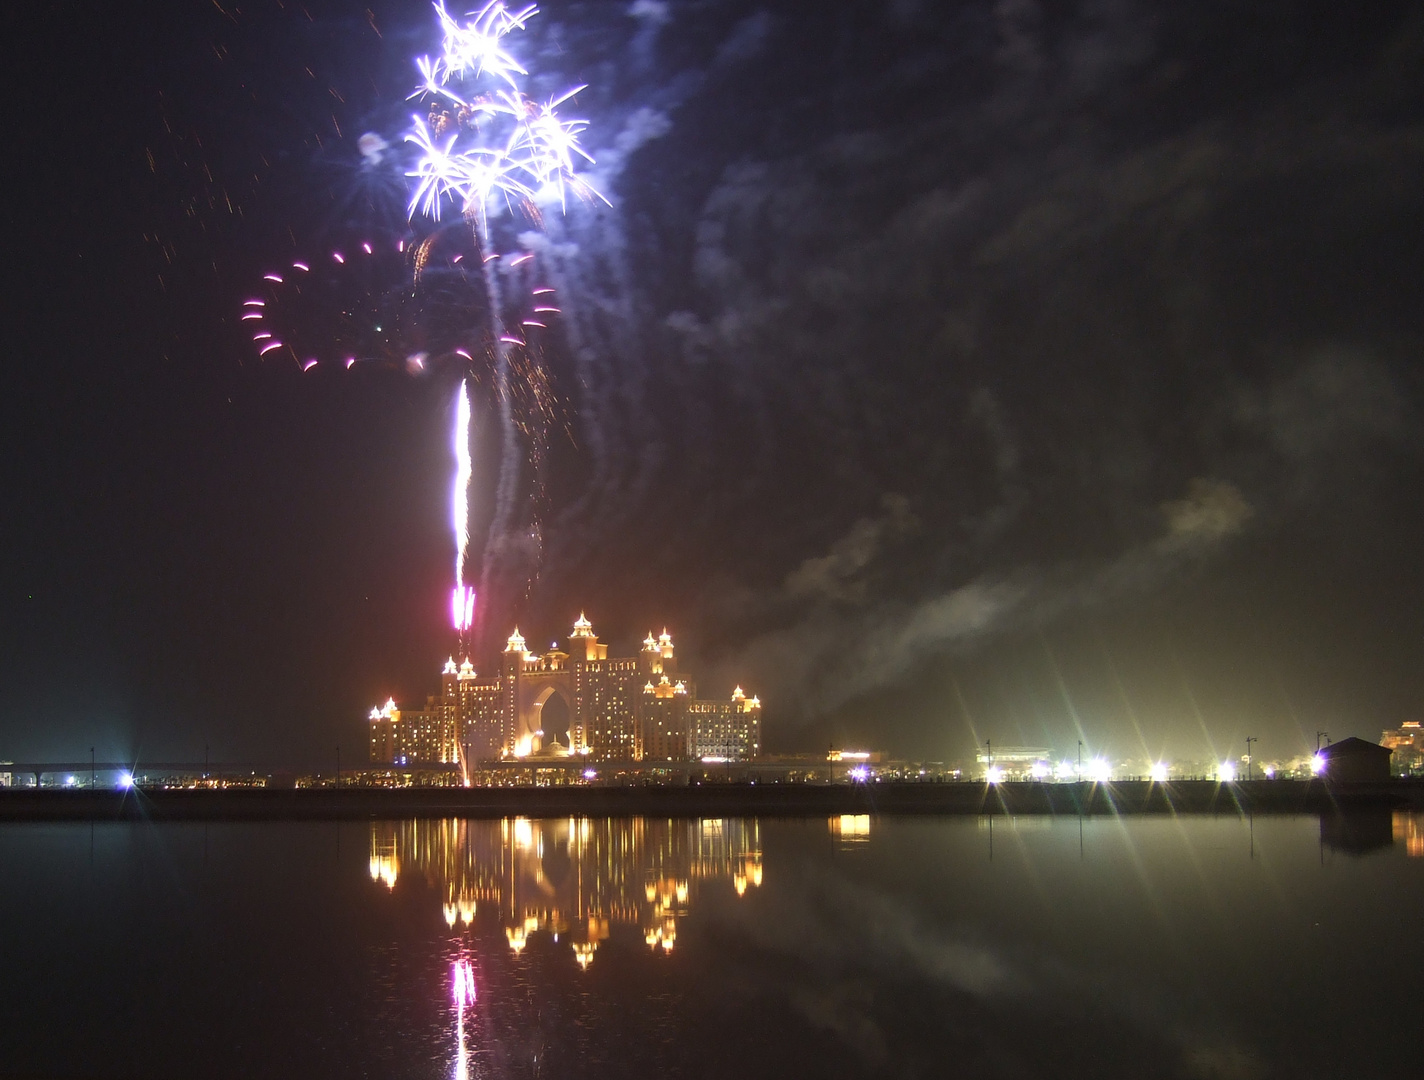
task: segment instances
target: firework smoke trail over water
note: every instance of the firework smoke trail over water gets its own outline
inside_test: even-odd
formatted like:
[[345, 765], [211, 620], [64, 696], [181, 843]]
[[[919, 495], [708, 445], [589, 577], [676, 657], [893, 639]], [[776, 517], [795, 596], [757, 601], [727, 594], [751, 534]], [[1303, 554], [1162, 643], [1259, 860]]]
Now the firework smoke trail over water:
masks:
[[[411, 96], [430, 100], [428, 118], [415, 117], [407, 139], [421, 154], [409, 176], [415, 181], [409, 211], [438, 220], [446, 200], [458, 206], [478, 238], [490, 320], [493, 391], [501, 423], [502, 441], [494, 510], [481, 567], [480, 592], [488, 596], [496, 560], [487, 556], [512, 536], [525, 466], [515, 405], [516, 380], [525, 395], [542, 402], [545, 383], [536, 372], [526, 327], [544, 326], [537, 316], [510, 332], [488, 211], [491, 200], [499, 197], [512, 212], [519, 208], [538, 225], [540, 197], [566, 208], [569, 192], [582, 198], [606, 200], [575, 173], [576, 164], [595, 160], [578, 145], [587, 121], [561, 118], [557, 110], [584, 87], [577, 87], [541, 103], [524, 96], [518, 78], [529, 73], [504, 46], [504, 39], [538, 13], [533, 4], [513, 12], [498, 0], [491, 0], [462, 24], [440, 1], [434, 4], [443, 35], [441, 55], [415, 60], [423, 82]], [[456, 500], [463, 489], [467, 511], [456, 523], [460, 554], [452, 612], [463, 639], [474, 614], [471, 605], [460, 611], [468, 533], [469, 478], [462, 487], [457, 476]], [[457, 413], [457, 439], [462, 438], [468, 456], [468, 409]], [[529, 463], [537, 478], [542, 457], [542, 445], [533, 436]], [[495, 84], [492, 90], [464, 85], [483, 78]], [[531, 536], [536, 546], [541, 543], [536, 511]], [[467, 403], [470, 377], [467, 373], [460, 392]], [[557, 312], [545, 305], [535, 312]]]

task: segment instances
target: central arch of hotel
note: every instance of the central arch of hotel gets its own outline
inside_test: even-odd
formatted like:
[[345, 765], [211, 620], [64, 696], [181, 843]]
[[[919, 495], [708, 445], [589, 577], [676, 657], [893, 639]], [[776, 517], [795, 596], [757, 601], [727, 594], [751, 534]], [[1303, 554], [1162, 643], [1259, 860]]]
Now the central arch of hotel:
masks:
[[[572, 672], [566, 669], [526, 673], [520, 676], [517, 695], [516, 751], [519, 756], [538, 752], [556, 738], [571, 739], [574, 722], [574, 681]], [[556, 693], [562, 697], [568, 712], [568, 734], [561, 732], [544, 731], [542, 724], [542, 709]]]

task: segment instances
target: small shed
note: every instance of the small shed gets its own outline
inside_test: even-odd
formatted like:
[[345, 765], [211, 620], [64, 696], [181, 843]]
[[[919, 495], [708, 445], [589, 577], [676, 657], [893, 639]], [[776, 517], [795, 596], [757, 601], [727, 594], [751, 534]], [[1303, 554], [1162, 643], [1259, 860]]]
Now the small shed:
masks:
[[1318, 753], [1323, 763], [1321, 774], [1326, 780], [1335, 783], [1383, 782], [1390, 780], [1390, 760], [1392, 752], [1389, 748], [1355, 737], [1350, 737], [1322, 748]]

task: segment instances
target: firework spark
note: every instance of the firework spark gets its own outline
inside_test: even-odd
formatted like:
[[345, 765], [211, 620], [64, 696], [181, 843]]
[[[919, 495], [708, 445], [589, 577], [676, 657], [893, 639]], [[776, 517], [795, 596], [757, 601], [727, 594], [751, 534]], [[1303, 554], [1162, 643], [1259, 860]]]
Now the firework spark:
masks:
[[[538, 202], [556, 197], [563, 207], [570, 192], [581, 198], [607, 200], [578, 175], [578, 168], [595, 160], [580, 144], [589, 121], [561, 116], [559, 110], [585, 87], [576, 87], [541, 102], [527, 97], [519, 82], [529, 72], [508, 48], [507, 37], [525, 28], [538, 9], [532, 5], [516, 10], [491, 0], [464, 22], [448, 13], [443, 0], [434, 4], [443, 39], [440, 54], [416, 58], [420, 81], [411, 97], [428, 101], [428, 117], [415, 116], [405, 140], [416, 149], [409, 212], [438, 222], [447, 204], [469, 221], [476, 239], [489, 323], [484, 353], [490, 359], [490, 384], [502, 431], [494, 514], [488, 536], [501, 540], [511, 536], [525, 468], [533, 468], [537, 492], [543, 457], [544, 431], [551, 416], [549, 382], [530, 334], [547, 328], [547, 317], [558, 312], [546, 301], [516, 314], [505, 294], [538, 285], [529, 297], [547, 297], [549, 288], [531, 280], [533, 253], [496, 251], [490, 213], [499, 203], [539, 223]], [[475, 367], [469, 351], [456, 352], [470, 360], [457, 407], [457, 473], [455, 485], [457, 560], [452, 614], [463, 647], [473, 619], [473, 598], [464, 585], [469, 541], [469, 390]], [[431, 240], [416, 250], [415, 269], [418, 284], [430, 263]], [[487, 595], [492, 564], [484, 558], [479, 591]], [[527, 534], [537, 546], [541, 535], [536, 513]]]
[[[255, 295], [244, 301], [237, 318], [265, 362], [284, 360], [303, 370], [321, 372], [371, 366], [399, 370], [415, 375], [455, 362], [458, 354], [469, 355], [473, 317], [483, 313], [485, 286], [480, 274], [459, 267], [462, 258], [474, 249], [462, 224], [463, 247], [452, 230], [438, 229], [415, 245], [404, 236], [361, 236], [306, 260], [295, 259], [262, 275]], [[284, 343], [280, 349], [265, 348], [273, 339]]]

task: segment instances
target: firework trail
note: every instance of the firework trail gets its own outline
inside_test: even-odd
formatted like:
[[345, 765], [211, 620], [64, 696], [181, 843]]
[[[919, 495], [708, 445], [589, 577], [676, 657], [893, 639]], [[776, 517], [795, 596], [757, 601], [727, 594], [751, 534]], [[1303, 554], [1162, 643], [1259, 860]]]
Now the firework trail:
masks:
[[[407, 140], [420, 155], [409, 175], [414, 181], [409, 213], [438, 221], [447, 203], [457, 208], [476, 236], [490, 326], [491, 389], [501, 425], [501, 450], [494, 511], [481, 568], [480, 592], [488, 594], [497, 555], [512, 536], [526, 465], [534, 470], [536, 503], [543, 452], [542, 422], [548, 419], [548, 383], [528, 334], [558, 310], [549, 303], [535, 303], [527, 318], [511, 323], [500, 276], [512, 276], [533, 254], [497, 251], [491, 227], [491, 205], [521, 212], [536, 225], [540, 223], [539, 202], [555, 199], [564, 209], [569, 195], [608, 202], [575, 173], [580, 162], [594, 162], [578, 141], [588, 121], [561, 117], [558, 110], [584, 87], [576, 87], [541, 103], [524, 95], [519, 79], [529, 74], [505, 45], [506, 36], [523, 29], [538, 10], [533, 4], [516, 11], [492, 0], [463, 22], [448, 13], [442, 0], [434, 5], [443, 36], [441, 54], [415, 60], [423, 82], [410, 97], [429, 100], [428, 116], [415, 116]], [[463, 633], [461, 603], [468, 538], [468, 509], [457, 512], [456, 625]], [[469, 443], [469, 412], [457, 409], [456, 439]], [[537, 548], [541, 543], [536, 505], [528, 535]], [[457, 481], [455, 498], [468, 504], [469, 488]], [[422, 253], [416, 255], [417, 283], [426, 264]], [[546, 288], [531, 291], [532, 299], [553, 292]], [[462, 385], [462, 401], [472, 378], [467, 372]], [[520, 453], [521, 437], [529, 444], [528, 454]]]
[[470, 431], [471, 411], [467, 385], [462, 381], [457, 401], [453, 450], [456, 463], [456, 474], [452, 499], [452, 522], [456, 548], [454, 568], [454, 588], [452, 596], [452, 619], [454, 627], [462, 636], [461, 644], [473, 621], [475, 592], [464, 584], [464, 568], [469, 539], [469, 490], [472, 477], [472, 460], [470, 448]]

